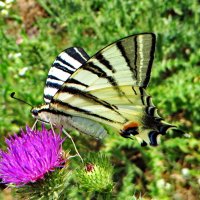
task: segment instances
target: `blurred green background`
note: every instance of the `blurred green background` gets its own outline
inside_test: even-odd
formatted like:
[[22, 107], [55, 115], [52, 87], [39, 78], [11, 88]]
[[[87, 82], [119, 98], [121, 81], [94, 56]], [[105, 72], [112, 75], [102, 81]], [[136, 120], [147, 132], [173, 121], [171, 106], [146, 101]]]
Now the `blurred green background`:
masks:
[[[5, 148], [4, 136], [17, 132], [27, 124], [31, 126], [34, 122], [30, 114], [30, 108], [10, 98], [10, 93], [15, 91], [18, 97], [34, 105], [39, 105], [43, 103], [43, 92], [45, 80], [49, 69], [56, 56], [64, 49], [71, 46], [79, 46], [85, 49], [88, 54], [92, 55], [105, 46], [112, 42], [128, 35], [145, 32], [154, 32], [157, 36], [156, 51], [150, 86], [148, 90], [157, 106], [162, 117], [167, 121], [178, 126], [186, 134], [171, 132], [163, 137], [161, 145], [157, 147], [140, 147], [136, 142], [116, 136], [111, 136], [104, 141], [98, 141], [88, 136], [77, 133], [73, 135], [78, 148], [83, 157], [85, 152], [91, 151], [96, 152], [100, 151], [109, 156], [115, 170], [113, 177], [115, 184], [113, 191], [113, 199], [158, 199], [195, 200], [200, 199], [200, 144], [198, 140], [200, 136], [200, 18], [200, 3], [196, 0], [170, 0], [133, 1], [127, 0], [95, 0], [91, 1], [75, 0], [26, 0], [10, 1], [0, 1], [0, 73], [0, 101], [1, 105], [0, 114], [0, 147]], [[70, 199], [95, 199], [95, 195], [86, 191], [80, 191], [78, 187], [71, 186]], [[6, 192], [2, 190], [2, 196]]]

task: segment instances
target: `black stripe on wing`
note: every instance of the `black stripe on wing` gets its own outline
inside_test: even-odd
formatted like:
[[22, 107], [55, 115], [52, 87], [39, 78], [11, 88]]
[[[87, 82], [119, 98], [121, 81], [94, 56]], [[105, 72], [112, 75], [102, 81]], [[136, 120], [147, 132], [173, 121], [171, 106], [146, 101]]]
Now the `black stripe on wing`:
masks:
[[62, 64], [64, 65], [62, 65], [59, 63], [54, 63], [53, 66], [54, 67], [58, 69], [63, 71], [64, 74], [64, 72], [70, 74], [70, 75], [76, 70], [69, 69], [67, 64], [66, 66], [63, 62]]
[[89, 59], [89, 57], [85, 51], [81, 48], [77, 47], [72, 47], [65, 50], [65, 52], [70, 56], [77, 60], [79, 62], [83, 64], [84, 63]]
[[[59, 89], [62, 85], [63, 84], [53, 82], [51, 81], [47, 81], [46, 83], [46, 87]], [[61, 81], [60, 80], [60, 82], [61, 82]]]
[[142, 104], [145, 105], [144, 102], [144, 89], [141, 87], [139, 87], [139, 89], [141, 97]]
[[58, 109], [48, 108], [40, 108], [42, 109], [38, 110], [38, 113], [46, 112], [51, 113], [57, 116], [56, 117], [58, 116], [56, 115], [62, 115], [66, 117], [71, 117], [73, 116], [62, 111], [56, 110]]
[[156, 41], [156, 37], [153, 33], [152, 36], [152, 43], [149, 57], [149, 61], [147, 70], [146, 75], [146, 77], [144, 81], [143, 82], [145, 88], [148, 84], [150, 79], [150, 77], [151, 71], [154, 58], [155, 45]]
[[140, 34], [121, 39], [114, 44], [117, 47], [125, 61], [127, 66], [128, 67], [133, 78], [133, 81], [136, 81], [136, 86], [146, 88], [149, 82], [150, 78], [151, 70], [153, 62], [155, 48], [156, 38], [155, 34], [151, 33], [143, 33], [145, 34]]
[[[77, 112], [83, 113], [87, 115], [102, 119], [106, 121], [108, 121], [114, 123], [118, 123], [123, 124], [120, 122], [114, 121], [110, 119], [103, 116], [101, 116], [90, 111], [74, 106], [70, 105], [69, 103], [63, 102], [59, 100], [53, 99], [51, 103], [55, 105], [59, 105], [58, 108], [60, 105], [60, 110], [63, 107], [67, 108], [63, 110], [71, 109]], [[60, 111], [64, 113], [66, 112], [62, 111]]]
[[51, 98], [52, 100], [52, 95], [46, 95], [44, 94], [45, 103], [46, 102], [50, 102]]
[[134, 66], [135, 79], [138, 80], [137, 71], [138, 70], [137, 67], [137, 37], [134, 38], [135, 48], [135, 60], [134, 65], [135, 67]]
[[[77, 69], [82, 65], [85, 64], [89, 57], [85, 51], [81, 48], [77, 47], [72, 47], [65, 50], [59, 54], [53, 63], [48, 75], [44, 91], [44, 99], [46, 103], [50, 103], [53, 97], [63, 84], [74, 72]], [[72, 82], [76, 84], [87, 86], [86, 84], [73, 80], [70, 80], [72, 84]]]
[[102, 78], [107, 79], [108, 83], [110, 83], [119, 94], [120, 96], [125, 94], [123, 92], [123, 90], [122, 92], [117, 82], [117, 80], [114, 80], [116, 79], [112, 76], [107, 75], [105, 71], [101, 69], [97, 64], [96, 66], [93, 62], [89, 62], [85, 65], [83, 65], [83, 69], [91, 72], [94, 74], [95, 74], [100, 78]]
[[77, 80], [72, 78], [70, 78], [66, 81], [69, 83], [71, 83], [84, 86], [85, 87], [86, 87], [90, 86]]
[[110, 63], [109, 60], [108, 60], [100, 53], [96, 55], [96, 59], [102, 64], [114, 73], [116, 72], [116, 71]]
[[124, 58], [128, 67], [129, 67], [130, 71], [131, 72], [134, 79], [135, 79], [135, 74], [133, 72], [134, 70], [132, 66], [131, 65], [130, 59], [129, 58], [122, 43], [122, 41], [118, 41], [116, 44], [116, 45]]
[[100, 99], [86, 91], [83, 91], [77, 88], [73, 87], [63, 86], [61, 91], [59, 92], [63, 93], [64, 92], [75, 95], [85, 98], [89, 101], [93, 101], [99, 104], [100, 105], [104, 106], [112, 110], [116, 111], [116, 109], [119, 109], [114, 105], [112, 105], [105, 101]]
[[[77, 67], [74, 67], [72, 62], [70, 63], [71, 62], [67, 62], [67, 60], [62, 59], [59, 55], [54, 62], [53, 65], [54, 66], [56, 66], [58, 63], [60, 67], [61, 66], [63, 66], [65, 68], [69, 69], [69, 67], [73, 69], [70, 69], [74, 71], [76, 68]], [[63, 63], [62, 64], [62, 65], [59, 64], [59, 62]], [[66, 55], [68, 55], [67, 52]]]
[[48, 74], [47, 79], [57, 80], [61, 81], [60, 78], [57, 77], [52, 75], [49, 75]]

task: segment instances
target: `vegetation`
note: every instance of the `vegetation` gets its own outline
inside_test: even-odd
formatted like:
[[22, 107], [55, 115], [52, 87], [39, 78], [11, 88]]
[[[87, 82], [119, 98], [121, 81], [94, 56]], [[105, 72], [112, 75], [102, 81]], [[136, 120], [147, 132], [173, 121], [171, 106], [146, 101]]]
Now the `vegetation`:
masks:
[[[113, 135], [103, 141], [98, 141], [91, 137], [74, 132], [72, 135], [83, 159], [87, 152], [102, 153], [108, 157], [114, 168], [113, 176], [114, 186], [108, 199], [157, 199], [194, 200], [200, 198], [200, 172], [198, 168], [200, 161], [200, 144], [198, 140], [200, 136], [200, 116], [199, 112], [200, 104], [200, 97], [199, 93], [200, 87], [200, 41], [199, 37], [200, 29], [200, 5], [198, 0], [191, 1], [187, 0], [181, 1], [175, 0], [169, 1], [165, 0], [139, 1], [129, 0], [125, 1], [119, 0], [108, 1], [100, 0], [87, 1], [75, 0], [37, 0], [0, 2], [0, 72], [1, 105], [0, 116], [0, 146], [5, 148], [4, 136], [19, 132], [27, 123], [31, 126], [34, 122], [30, 113], [30, 107], [22, 104], [10, 98], [10, 93], [15, 91], [17, 96], [35, 106], [43, 103], [43, 92], [45, 80], [49, 69], [56, 56], [64, 49], [71, 46], [79, 46], [84, 48], [90, 56], [106, 45], [118, 39], [132, 34], [144, 32], [153, 32], [157, 34], [156, 51], [150, 86], [147, 91], [153, 96], [154, 103], [159, 109], [160, 114], [170, 123], [176, 125], [186, 133], [170, 132], [162, 138], [161, 145], [157, 147], [140, 147], [137, 142]], [[87, 199], [104, 198], [101, 193], [93, 191], [87, 191], [87, 187], [77, 187], [76, 178], [71, 177], [68, 186], [68, 199]], [[72, 144], [67, 139], [66, 147], [74, 153]], [[74, 169], [79, 168], [78, 160], [74, 165]], [[5, 198], [5, 190], [2, 189], [1, 197]]]

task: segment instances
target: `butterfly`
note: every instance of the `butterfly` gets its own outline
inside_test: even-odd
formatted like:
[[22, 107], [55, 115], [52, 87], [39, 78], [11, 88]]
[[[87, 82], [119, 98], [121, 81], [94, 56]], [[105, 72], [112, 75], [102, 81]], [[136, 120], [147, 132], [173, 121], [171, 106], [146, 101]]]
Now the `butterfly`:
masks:
[[108, 128], [111, 128], [119, 133], [123, 137], [132, 139], [136, 138], [142, 146], [150, 145], [155, 146], [158, 144], [157, 139], [158, 134], [164, 135], [169, 128], [173, 128], [174, 126], [165, 122], [158, 114], [157, 109], [153, 103], [151, 98], [146, 91], [150, 78], [154, 55], [156, 41], [156, 37], [154, 33], [141, 33], [143, 34], [132, 35], [117, 41], [107, 46], [91, 57], [81, 48], [77, 47], [72, 47], [65, 50], [58, 55], [49, 71], [44, 92], [44, 98], [45, 104], [31, 110], [33, 116], [38, 119], [56, 126], [61, 126], [69, 130], [74, 130], [99, 138], [103, 138], [108, 135]]

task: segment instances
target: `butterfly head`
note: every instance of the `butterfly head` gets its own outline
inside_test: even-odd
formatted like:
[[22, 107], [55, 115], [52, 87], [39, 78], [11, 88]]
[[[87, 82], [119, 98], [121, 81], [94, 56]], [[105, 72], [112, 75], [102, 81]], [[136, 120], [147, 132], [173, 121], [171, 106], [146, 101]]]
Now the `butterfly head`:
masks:
[[37, 118], [37, 117], [39, 114], [39, 110], [37, 108], [33, 108], [31, 111], [33, 117], [36, 118]]
[[32, 116], [37, 119], [44, 122], [48, 123], [50, 122], [50, 118], [47, 111], [48, 111], [49, 107], [49, 104], [46, 104], [38, 107], [34, 107], [31, 111]]

